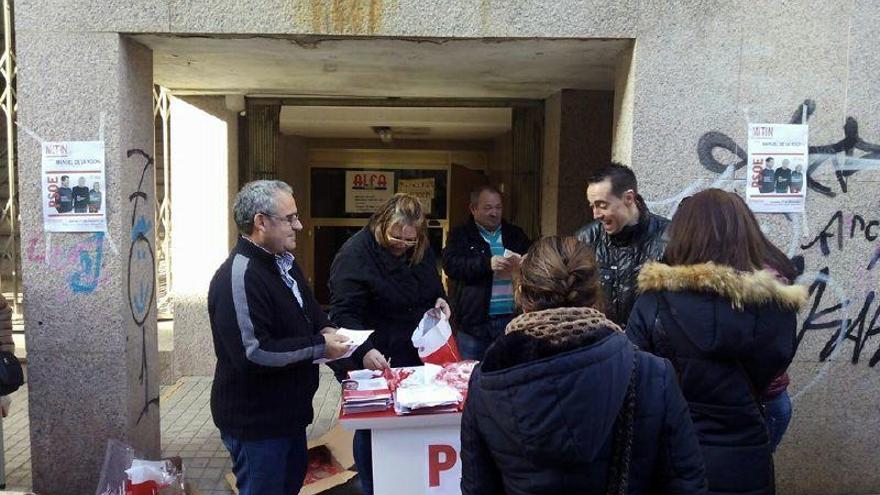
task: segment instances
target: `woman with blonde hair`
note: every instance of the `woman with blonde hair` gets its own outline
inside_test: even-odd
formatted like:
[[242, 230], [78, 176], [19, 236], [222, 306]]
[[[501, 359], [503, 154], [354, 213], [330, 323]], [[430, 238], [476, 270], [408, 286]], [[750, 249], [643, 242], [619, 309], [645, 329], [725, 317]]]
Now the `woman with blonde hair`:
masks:
[[771, 452], [773, 447], [760, 401], [774, 379], [781, 377], [795, 355], [797, 311], [807, 300], [805, 287], [788, 285], [782, 278], [791, 280], [796, 273], [789, 260], [765, 238], [752, 212], [738, 195], [718, 189], [708, 189], [682, 201], [667, 231], [669, 238], [663, 262], [644, 266], [638, 280], [641, 293], [627, 324], [627, 334], [640, 348], [670, 360], [674, 365], [696, 429], [705, 461], [709, 493], [726, 494], [770, 495], [776, 492]]
[[705, 492], [703, 465], [691, 419], [670, 363], [634, 348], [620, 328], [603, 314], [599, 270], [591, 248], [573, 237], [547, 237], [535, 243], [525, 257], [515, 283], [515, 297], [524, 314], [514, 319], [488, 350], [483, 362], [473, 373], [462, 421], [462, 493], [466, 495], [518, 494], [634, 494], [661, 493], [696, 494]]
[[[346, 368], [336, 368], [338, 372], [348, 369], [380, 369], [389, 367], [390, 362], [396, 367], [423, 365], [410, 337], [426, 311], [437, 306], [450, 318], [450, 311], [442, 285], [435, 256], [429, 244], [427, 233], [427, 220], [418, 198], [408, 194], [398, 193], [385, 202], [371, 217], [367, 225], [347, 241], [337, 253], [331, 267], [329, 282], [331, 297], [330, 319], [336, 324], [349, 329], [370, 329], [375, 331], [368, 340], [356, 350]], [[367, 495], [372, 495], [370, 435], [368, 429], [355, 432], [354, 453], [363, 490]]]

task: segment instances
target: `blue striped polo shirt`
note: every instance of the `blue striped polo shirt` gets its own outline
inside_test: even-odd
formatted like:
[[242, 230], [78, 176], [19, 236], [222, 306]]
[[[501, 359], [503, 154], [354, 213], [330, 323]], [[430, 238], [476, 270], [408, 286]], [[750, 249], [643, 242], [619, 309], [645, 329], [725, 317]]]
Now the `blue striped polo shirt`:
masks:
[[[515, 313], [515, 306], [513, 294], [512, 280], [510, 274], [499, 274], [497, 272], [493, 274], [493, 278], [489, 310], [489, 316], [502, 315], [508, 315]], [[477, 227], [482, 238], [489, 244], [492, 256], [503, 256], [505, 250], [502, 239], [502, 231], [500, 227], [491, 233], [478, 224]]]

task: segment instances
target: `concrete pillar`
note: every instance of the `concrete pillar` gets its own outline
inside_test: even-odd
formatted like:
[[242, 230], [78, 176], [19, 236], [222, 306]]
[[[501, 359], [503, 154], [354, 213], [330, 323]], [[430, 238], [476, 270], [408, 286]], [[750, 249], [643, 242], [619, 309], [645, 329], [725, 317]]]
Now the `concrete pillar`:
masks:
[[260, 179], [278, 179], [277, 153], [279, 130], [280, 105], [272, 104], [255, 103], [251, 101], [247, 106], [246, 118], [248, 139], [245, 155], [246, 161], [240, 169], [240, 177], [242, 183]]
[[545, 101], [544, 145], [543, 161], [541, 171], [541, 208], [540, 215], [542, 235], [556, 235], [558, 224], [559, 167], [562, 114], [562, 92], [557, 92], [548, 97]]
[[[43, 494], [94, 494], [108, 439], [119, 439], [133, 446], [141, 456], [160, 456], [159, 382], [156, 334], [155, 269], [155, 184], [153, 162], [152, 51], [115, 33], [64, 31], [39, 27], [17, 30], [18, 63], [20, 193], [26, 338], [29, 364], [29, 407], [34, 491]], [[41, 214], [41, 141], [100, 140], [105, 142], [106, 179], [105, 202], [108, 213], [108, 233], [44, 233]]]
[[634, 106], [635, 83], [634, 68], [634, 49], [630, 47], [622, 52], [617, 61], [616, 69], [614, 99], [614, 124], [612, 156], [613, 160], [626, 164], [631, 165], [632, 159], [633, 120]]
[[229, 253], [230, 231], [235, 228], [230, 206], [238, 189], [237, 149], [237, 115], [226, 108], [224, 97], [205, 96], [201, 97], [171, 97], [171, 162], [172, 234], [171, 238], [174, 312], [174, 365], [177, 376], [214, 375], [215, 357], [207, 309], [207, 296], [208, 286], [213, 274]]
[[307, 139], [299, 136], [280, 135], [278, 143], [277, 167], [280, 179], [290, 185], [297, 203], [301, 221], [307, 226], [297, 237], [302, 240], [297, 244], [296, 259], [298, 264], [308, 279], [310, 285], [314, 286], [314, 247], [312, 238], [309, 184], [310, 186], [310, 169], [308, 151], [309, 147]]
[[545, 105], [545, 148], [542, 173], [542, 209], [541, 224], [543, 234], [571, 235], [581, 226], [590, 220], [590, 213], [586, 205], [585, 188], [587, 178], [597, 168], [611, 159], [614, 94], [609, 91], [564, 90], [547, 98]]
[[512, 114], [512, 130], [513, 138], [511, 180], [506, 208], [507, 214], [511, 222], [519, 226], [532, 238], [536, 238], [540, 230], [540, 216], [533, 206], [541, 203], [541, 178], [540, 171], [542, 158], [544, 114], [543, 106], [514, 106]]

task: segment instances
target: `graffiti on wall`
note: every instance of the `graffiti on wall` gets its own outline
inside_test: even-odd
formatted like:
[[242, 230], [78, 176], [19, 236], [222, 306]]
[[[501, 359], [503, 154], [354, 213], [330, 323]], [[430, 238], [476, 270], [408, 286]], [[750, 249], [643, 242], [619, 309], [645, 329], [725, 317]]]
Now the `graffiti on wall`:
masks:
[[[845, 296], [842, 300], [829, 302], [824, 300], [830, 279], [830, 267], [826, 266], [818, 272], [822, 275], [816, 278], [810, 286], [811, 306], [798, 335], [798, 345], [808, 331], [835, 330], [821, 350], [819, 356], [820, 361], [828, 360], [847, 340], [853, 343], [851, 362], [855, 364], [859, 363], [864, 351], [869, 348], [868, 343], [871, 338], [879, 334], [880, 303], [875, 307], [876, 290], [872, 289], [867, 292], [861, 303]], [[843, 254], [851, 244], [873, 245], [880, 236], [880, 218], [874, 219], [857, 214], [845, 215], [842, 210], [837, 210], [830, 218], [821, 230], [808, 242], [800, 246], [803, 251], [818, 250], [824, 259], [836, 254]], [[877, 265], [880, 244], [873, 250], [863, 269], [863, 274], [870, 276]], [[880, 360], [880, 338], [876, 349], [868, 360], [868, 367], [874, 367]], [[852, 318], [854, 308], [859, 308]]]
[[[880, 169], [880, 145], [868, 142], [861, 138], [857, 119], [848, 116], [843, 128], [844, 137], [837, 142], [823, 145], [809, 146], [809, 163], [807, 171], [807, 184], [810, 189], [829, 197], [835, 197], [838, 193], [818, 180], [814, 176], [819, 170], [830, 166], [834, 172], [841, 192], [845, 194], [848, 190], [848, 179], [859, 171], [869, 169]], [[746, 165], [748, 153], [731, 138], [722, 132], [712, 131], [704, 134], [698, 141], [697, 149], [699, 160], [705, 169], [721, 175], [730, 168], [738, 170]], [[807, 119], [816, 112], [816, 103], [812, 100], [806, 100], [794, 112], [788, 123], [795, 124], [804, 123], [803, 116], [805, 106]], [[727, 165], [717, 157], [724, 151], [735, 156], [735, 162]]]
[[[874, 289], [867, 290], [863, 297], [851, 297], [852, 280], [836, 282], [830, 267], [834, 265], [831, 259], [820, 270], [806, 270], [804, 253], [817, 249], [824, 259], [840, 256], [853, 245], [852, 255], [867, 248], [870, 253], [863, 266], [863, 275], [880, 278], [880, 219], [866, 213], [847, 213], [838, 210], [826, 222], [820, 232], [801, 244], [806, 221], [805, 216], [786, 214], [791, 240], [787, 251], [799, 273], [798, 282], [809, 286], [810, 300], [807, 315], [798, 331], [798, 345], [809, 332], [828, 332], [817, 358], [825, 363], [813, 381], [798, 391], [798, 396], [821, 380], [835, 356], [849, 348], [845, 343], [852, 342], [851, 363], [867, 362], [873, 368], [880, 360], [880, 336], [875, 344], [871, 339], [880, 333], [880, 302]], [[880, 145], [869, 142], [860, 135], [858, 121], [848, 116], [843, 128], [843, 138], [833, 143], [809, 147], [808, 184], [811, 190], [831, 199], [850, 192], [849, 179], [859, 172], [880, 169]], [[747, 152], [734, 140], [724, 133], [712, 131], [702, 135], [697, 144], [698, 159], [703, 167], [719, 176], [707, 186], [698, 179], [677, 194], [665, 199], [647, 202], [651, 208], [661, 208], [672, 215], [681, 199], [707, 187], [733, 190], [738, 180], [734, 178], [736, 171], [746, 166]], [[801, 124], [816, 113], [816, 102], [807, 100], [794, 111], [789, 123]], [[837, 184], [823, 182], [817, 175], [830, 169]]]
[[144, 182], [148, 172], [152, 170], [154, 162], [150, 155], [139, 149], [129, 149], [126, 156], [130, 158], [136, 157], [144, 162], [137, 190], [129, 194], [129, 200], [132, 204], [131, 229], [131, 246], [129, 252], [127, 268], [128, 298], [132, 319], [141, 330], [142, 356], [138, 378], [144, 389], [144, 405], [137, 419], [138, 425], [148, 413], [151, 407], [159, 407], [159, 396], [149, 397], [150, 384], [146, 342], [145, 323], [155, 301], [155, 255], [149, 236], [151, 231], [153, 214], [151, 210], [152, 204], [147, 193], [143, 191]]
[[[849, 298], [835, 304], [826, 303], [822, 300], [828, 288], [829, 276], [829, 268], [825, 267], [819, 272], [825, 277], [818, 277], [810, 287], [810, 294], [813, 298], [808, 314], [796, 338], [799, 346], [807, 331], [835, 330], [821, 350], [819, 356], [820, 361], [826, 361], [840, 348], [845, 341], [853, 342], [851, 361], [854, 365], [860, 362], [863, 353], [868, 347], [868, 341], [876, 335], [880, 334], [880, 328], [877, 324], [880, 316], [880, 304], [874, 310], [873, 305], [876, 295], [876, 290], [869, 290], [855, 318], [832, 316], [841, 310], [845, 314], [849, 314], [849, 309], [855, 307]], [[880, 360], [880, 339], [877, 339], [877, 346], [868, 361], [868, 367], [874, 367]]]
[[[831, 217], [820, 232], [809, 242], [800, 247], [804, 250], [808, 250], [816, 246], [820, 247], [821, 254], [825, 257], [829, 256], [832, 251], [828, 241], [834, 242], [838, 251], [843, 253], [846, 242], [864, 240], [872, 244], [880, 235], [880, 219], [868, 219], [858, 214], [844, 215], [843, 210], [838, 210]], [[871, 270], [876, 260], [872, 259], [866, 269]]]
[[65, 285], [63, 290], [58, 290], [55, 296], [58, 300], [63, 300], [69, 296], [71, 292], [75, 294], [92, 294], [107, 281], [108, 277], [103, 271], [105, 260], [104, 254], [105, 246], [105, 235], [102, 231], [91, 235], [73, 245], [61, 244], [51, 245], [51, 234], [43, 235], [38, 235], [29, 239], [25, 249], [25, 255], [28, 261], [46, 266], [49, 270], [64, 274]]

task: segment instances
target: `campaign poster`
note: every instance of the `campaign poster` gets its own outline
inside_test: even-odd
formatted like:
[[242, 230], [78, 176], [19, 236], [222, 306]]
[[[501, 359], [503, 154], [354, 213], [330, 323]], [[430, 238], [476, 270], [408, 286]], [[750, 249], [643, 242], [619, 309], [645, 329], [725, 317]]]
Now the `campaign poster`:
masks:
[[808, 161], [808, 126], [791, 124], [749, 124], [748, 133], [748, 172], [746, 180], [746, 196], [748, 204], [754, 212], [765, 213], [802, 213], [805, 208], [806, 180]]
[[42, 204], [45, 232], [107, 232], [105, 192], [105, 150], [103, 141], [72, 141], [70, 142], [42, 142]]

